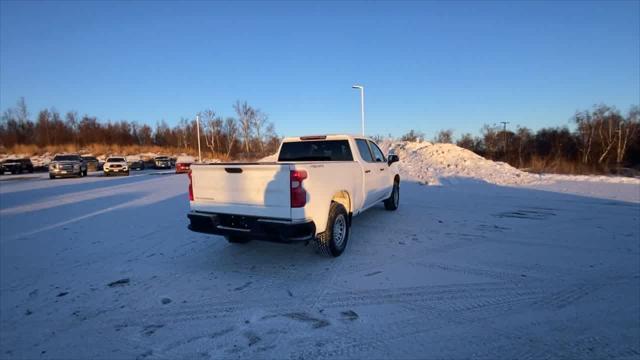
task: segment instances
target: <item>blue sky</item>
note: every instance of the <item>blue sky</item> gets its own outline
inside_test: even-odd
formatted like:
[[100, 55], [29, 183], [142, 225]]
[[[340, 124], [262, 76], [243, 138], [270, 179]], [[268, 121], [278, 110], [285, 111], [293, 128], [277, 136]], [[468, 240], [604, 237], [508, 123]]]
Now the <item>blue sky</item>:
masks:
[[243, 2], [235, 3], [213, 2], [176, 3], [168, 2], [23, 2], [1, 1], [0, 6], [0, 108], [12, 107], [20, 96], [25, 96], [33, 118], [38, 110], [47, 107], [96, 115], [102, 120], [132, 120], [152, 124], [163, 119], [172, 124], [208, 107], [223, 115], [232, 115], [232, 104], [236, 99], [245, 100], [268, 113], [280, 135], [347, 132], [359, 132], [359, 95], [350, 85], [361, 82], [366, 88], [367, 134], [401, 134], [414, 127], [431, 137], [437, 129], [453, 128], [458, 136], [463, 132], [477, 133], [483, 124], [503, 121], [536, 129], [545, 126], [567, 125], [573, 112], [603, 102], [626, 111], [630, 105], [640, 103], [640, 1], [496, 2]]

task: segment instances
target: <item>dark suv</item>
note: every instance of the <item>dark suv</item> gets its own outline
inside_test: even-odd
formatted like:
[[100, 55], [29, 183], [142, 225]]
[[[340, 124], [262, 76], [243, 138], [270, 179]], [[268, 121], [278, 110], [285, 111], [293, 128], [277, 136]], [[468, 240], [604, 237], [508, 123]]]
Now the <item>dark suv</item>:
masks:
[[101, 170], [100, 165], [98, 159], [94, 156], [82, 156], [82, 158], [85, 163], [87, 167], [87, 171], [97, 171]]
[[3, 174], [5, 172], [9, 172], [12, 174], [19, 174], [25, 172], [33, 173], [33, 164], [29, 158], [23, 158], [19, 159], [9, 159], [4, 161], [0, 166], [0, 170]]
[[154, 168], [159, 169], [171, 169], [172, 167], [172, 163], [170, 158], [166, 156], [159, 156], [154, 158]]

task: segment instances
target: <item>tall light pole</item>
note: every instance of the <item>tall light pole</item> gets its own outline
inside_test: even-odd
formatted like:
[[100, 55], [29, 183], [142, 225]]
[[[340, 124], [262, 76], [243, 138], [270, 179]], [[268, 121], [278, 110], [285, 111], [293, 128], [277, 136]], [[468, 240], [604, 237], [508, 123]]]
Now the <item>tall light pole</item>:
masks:
[[202, 163], [201, 154], [201, 147], [200, 132], [199, 115], [196, 115], [197, 133], [198, 151], [198, 162]]
[[353, 85], [352, 88], [361, 90], [360, 91], [361, 99], [361, 128], [362, 134], [364, 137], [365, 133], [365, 121], [364, 102], [364, 87], [360, 85]]
[[506, 125], [510, 123], [509, 122], [503, 121], [499, 123], [502, 123], [503, 125], [503, 137], [504, 141], [503, 143], [505, 155], [506, 158], [507, 146], [507, 138]]

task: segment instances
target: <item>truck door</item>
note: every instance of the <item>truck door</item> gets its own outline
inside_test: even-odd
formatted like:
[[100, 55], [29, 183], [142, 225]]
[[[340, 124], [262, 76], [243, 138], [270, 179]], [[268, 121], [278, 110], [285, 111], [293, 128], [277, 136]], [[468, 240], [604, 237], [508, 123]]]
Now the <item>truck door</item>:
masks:
[[355, 139], [361, 161], [360, 162], [364, 170], [363, 183], [363, 194], [364, 202], [362, 207], [365, 208], [377, 202], [379, 181], [378, 180], [379, 164], [375, 163], [373, 156], [366, 140], [362, 139]]
[[377, 196], [380, 201], [388, 198], [391, 192], [393, 183], [393, 174], [390, 170], [389, 166], [384, 155], [378, 146], [372, 141], [368, 141], [376, 166], [375, 168], [376, 176], [375, 175], [376, 180]]

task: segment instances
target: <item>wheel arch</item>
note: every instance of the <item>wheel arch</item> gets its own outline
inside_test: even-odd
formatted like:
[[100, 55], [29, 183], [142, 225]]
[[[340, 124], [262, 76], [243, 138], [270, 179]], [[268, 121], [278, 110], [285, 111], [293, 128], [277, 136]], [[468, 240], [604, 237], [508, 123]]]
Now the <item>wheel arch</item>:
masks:
[[[352, 207], [353, 205], [351, 197], [347, 190], [340, 190], [335, 193], [331, 198], [330, 202], [328, 204], [328, 209], [331, 209], [331, 204], [335, 202], [343, 206], [347, 212], [349, 225], [351, 224], [352, 212]], [[328, 225], [329, 227], [329, 223], [328, 219], [329, 215], [329, 211], [327, 211], [325, 217], [326, 215], [326, 220], [325, 225], [322, 232], [327, 230], [326, 229]]]

